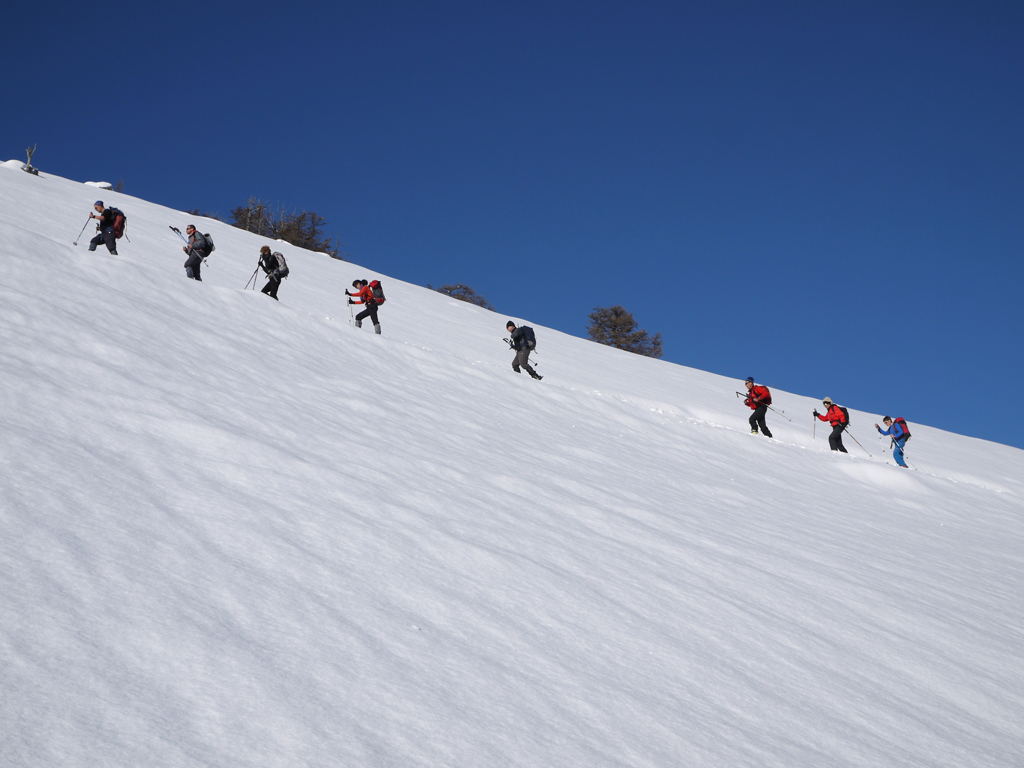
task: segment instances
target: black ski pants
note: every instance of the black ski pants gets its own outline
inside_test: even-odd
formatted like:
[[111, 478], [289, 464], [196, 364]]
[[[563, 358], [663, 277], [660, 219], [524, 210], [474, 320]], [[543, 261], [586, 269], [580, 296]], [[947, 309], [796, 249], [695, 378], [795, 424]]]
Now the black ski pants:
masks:
[[279, 300], [277, 294], [281, 281], [275, 272], [268, 274], [268, 282], [262, 290], [261, 292], [268, 295], [276, 300]]
[[111, 254], [116, 253], [116, 240], [113, 227], [112, 225], [104, 230], [90, 241], [90, 250], [95, 250], [98, 245], [105, 244], [108, 250]]
[[187, 277], [194, 279], [198, 281], [202, 281], [200, 275], [202, 262], [202, 258], [199, 253], [194, 250], [190, 250], [188, 258], [184, 264], [186, 271]]
[[374, 326], [378, 326], [379, 324], [377, 313], [377, 304], [369, 304], [363, 311], [357, 314], [355, 318], [357, 327], [361, 327], [361, 321], [367, 317], [370, 317]]
[[844, 431], [844, 426], [841, 424], [835, 424], [829, 438], [829, 443], [831, 450], [847, 453], [842, 441], [842, 435]]
[[758, 429], [767, 437], [772, 438], [772, 434], [766, 425], [766, 420], [767, 404], [760, 404], [753, 412], [749, 419], [749, 421], [752, 431], [756, 432]]

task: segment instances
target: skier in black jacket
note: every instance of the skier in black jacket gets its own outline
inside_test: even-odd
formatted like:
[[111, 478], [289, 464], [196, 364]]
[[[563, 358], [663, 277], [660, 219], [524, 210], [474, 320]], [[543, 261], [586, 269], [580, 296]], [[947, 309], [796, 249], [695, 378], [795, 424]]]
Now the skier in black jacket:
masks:
[[112, 209], [105, 208], [102, 200], [97, 200], [94, 204], [95, 213], [90, 213], [90, 219], [98, 219], [97, 230], [99, 234], [90, 241], [88, 251], [95, 251], [99, 243], [104, 243], [111, 255], [117, 255], [114, 227], [115, 214]]
[[541, 380], [542, 378], [529, 364], [528, 360], [530, 352], [536, 347], [535, 336], [531, 327], [525, 326], [516, 327], [513, 321], [509, 320], [506, 327], [510, 334], [510, 346], [517, 352], [512, 364], [513, 370], [519, 374], [524, 367], [533, 379]]
[[268, 277], [268, 281], [262, 292], [279, 301], [277, 294], [282, 280], [288, 273], [288, 269], [284, 261], [283, 255], [277, 252], [272, 253], [269, 247], [265, 245], [261, 247], [259, 264]]

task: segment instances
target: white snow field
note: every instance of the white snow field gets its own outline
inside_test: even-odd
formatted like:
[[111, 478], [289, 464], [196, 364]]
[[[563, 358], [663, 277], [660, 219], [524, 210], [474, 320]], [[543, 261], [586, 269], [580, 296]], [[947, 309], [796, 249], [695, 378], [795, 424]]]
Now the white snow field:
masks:
[[[823, 423], [813, 438], [811, 412], [825, 395], [855, 407], [856, 392], [773, 393], [793, 423], [769, 412], [776, 440], [750, 435], [738, 380], [632, 355], [535, 325], [541, 383], [513, 372], [501, 316], [356, 265], [279, 244], [292, 269], [277, 302], [245, 287], [263, 239], [215, 221], [197, 220], [218, 246], [198, 282], [186, 280], [178, 237], [192, 217], [145, 201], [7, 164], [0, 174], [0, 765], [12, 766], [580, 766], [1021, 766], [1024, 758], [1024, 452], [911, 422], [910, 471], [896, 467], [872, 426], [882, 415], [853, 411], [850, 455], [829, 452]], [[72, 246], [97, 196], [129, 215], [119, 257], [85, 250], [93, 226]], [[351, 326], [343, 292], [355, 277], [383, 278], [382, 336]], [[536, 291], [530, 275], [509, 275]]]

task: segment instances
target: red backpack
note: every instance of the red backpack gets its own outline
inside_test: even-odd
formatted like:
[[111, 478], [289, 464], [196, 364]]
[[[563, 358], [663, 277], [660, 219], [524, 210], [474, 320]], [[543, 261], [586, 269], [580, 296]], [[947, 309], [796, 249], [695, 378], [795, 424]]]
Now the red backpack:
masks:
[[757, 393], [761, 398], [760, 403], [766, 405], [772, 405], [772, 399], [770, 391], [768, 387], [763, 385], [759, 385], [754, 387], [751, 393]]
[[369, 283], [369, 287], [371, 290], [371, 294], [376, 304], [382, 304], [386, 301], [380, 281], [374, 280]]
[[124, 235], [126, 226], [126, 215], [119, 209], [112, 207], [111, 210], [114, 216], [113, 225], [115, 238], [120, 239]]
[[911, 436], [906, 420], [902, 417], [896, 417], [893, 421], [894, 424], [898, 424], [902, 428], [904, 433], [903, 438], [908, 440]]

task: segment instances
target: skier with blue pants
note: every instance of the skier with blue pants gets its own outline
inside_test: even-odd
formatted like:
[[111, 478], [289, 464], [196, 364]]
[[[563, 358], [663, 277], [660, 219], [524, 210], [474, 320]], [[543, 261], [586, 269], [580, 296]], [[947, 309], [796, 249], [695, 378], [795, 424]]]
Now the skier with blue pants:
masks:
[[904, 451], [903, 451], [907, 436], [906, 430], [897, 422], [894, 422], [892, 418], [888, 416], [883, 416], [883, 422], [887, 427], [884, 431], [876, 422], [875, 426], [879, 433], [883, 435], [887, 435], [891, 437], [894, 445], [893, 456], [897, 464], [904, 468], [908, 468], [904, 458]]

